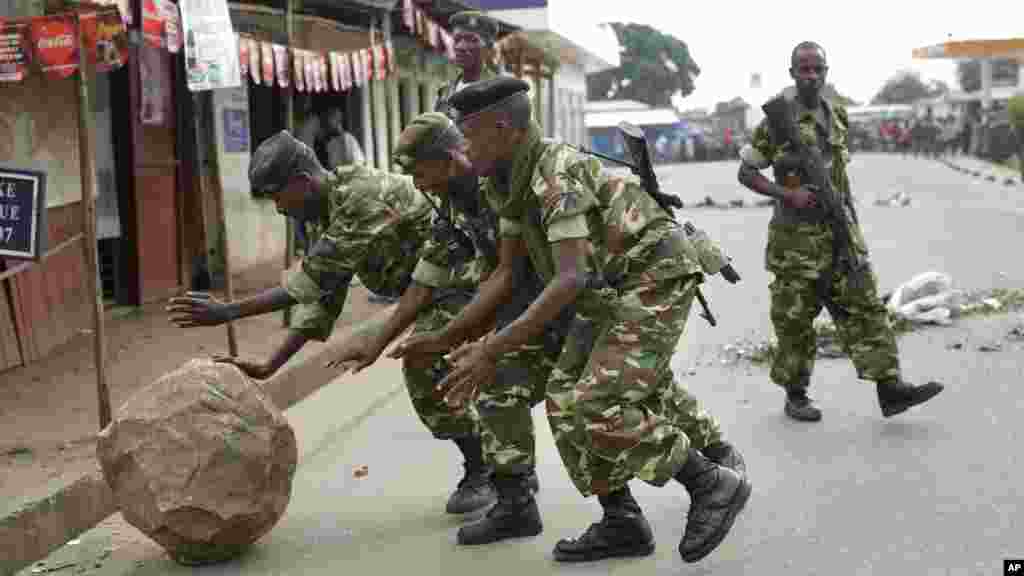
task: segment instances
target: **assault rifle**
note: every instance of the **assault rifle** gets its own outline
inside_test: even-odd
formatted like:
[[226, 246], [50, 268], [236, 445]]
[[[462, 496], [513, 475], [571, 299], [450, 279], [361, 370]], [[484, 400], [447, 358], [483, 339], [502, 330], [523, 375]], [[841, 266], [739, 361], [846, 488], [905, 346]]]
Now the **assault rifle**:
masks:
[[[626, 122], [622, 122], [618, 125], [632, 162], [607, 156], [582, 147], [577, 148], [582, 152], [629, 168], [643, 183], [643, 187], [656, 203], [675, 220], [673, 208], [683, 208], [683, 203], [678, 197], [662, 192], [651, 162], [644, 133], [640, 128]], [[683, 224], [684, 232], [693, 245], [696, 256], [704, 272], [709, 275], [720, 273], [729, 283], [734, 284], [740, 281], [740, 276], [730, 264], [730, 260], [706, 234], [688, 221]], [[703, 310], [700, 316], [714, 326], [718, 324], [704, 295], [698, 286], [696, 296]]]
[[772, 130], [774, 139], [778, 142], [789, 142], [793, 154], [787, 154], [779, 166], [781, 174], [795, 170], [799, 177], [786, 183], [787, 186], [802, 185], [813, 192], [825, 219], [829, 221], [833, 234], [832, 267], [834, 271], [841, 258], [845, 258], [852, 270], [857, 269], [857, 258], [852, 246], [850, 229], [843, 204], [847, 199], [838, 197], [832, 185], [831, 177], [819, 146], [808, 146], [800, 139], [794, 103], [786, 98], [778, 97], [761, 106]]

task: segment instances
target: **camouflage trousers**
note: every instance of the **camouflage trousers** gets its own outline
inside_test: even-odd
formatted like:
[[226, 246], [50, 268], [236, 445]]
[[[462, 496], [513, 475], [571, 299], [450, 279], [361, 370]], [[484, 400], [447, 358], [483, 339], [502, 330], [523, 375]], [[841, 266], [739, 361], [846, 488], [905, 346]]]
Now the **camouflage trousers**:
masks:
[[555, 365], [558, 355], [542, 345], [526, 345], [513, 352], [505, 354], [498, 362], [494, 381], [488, 385], [482, 386], [476, 402], [476, 409], [480, 417], [482, 441], [486, 463], [499, 475], [529, 474], [535, 467], [535, 438], [531, 409], [543, 400], [545, 385]]
[[623, 288], [613, 300], [600, 303], [580, 303], [563, 351], [547, 385], [546, 400], [548, 420], [559, 452], [574, 485], [584, 496], [605, 494], [622, 488], [634, 477], [656, 486], [664, 485], [684, 465], [689, 447], [699, 450], [722, 439], [718, 424], [677, 381], [669, 364], [683, 333], [695, 294], [698, 278], [689, 276], [632, 284]]
[[[449, 407], [435, 391], [435, 387], [451, 370], [451, 365], [439, 354], [420, 358], [404, 357], [402, 367], [406, 385], [413, 406], [419, 418], [437, 439], [452, 439], [479, 435], [479, 418], [474, 408], [455, 410]], [[439, 297], [417, 317], [413, 330], [414, 334], [440, 330], [453, 319], [472, 299], [472, 292], [450, 292]]]
[[[562, 316], [548, 325], [543, 336], [535, 342], [503, 355], [497, 362], [495, 380], [491, 383], [481, 387], [476, 403], [481, 425], [481, 434], [486, 462], [500, 475], [529, 474], [535, 467], [535, 438], [531, 409], [544, 400], [546, 385], [564, 344], [566, 328], [572, 312], [567, 310]], [[530, 264], [519, 272], [513, 297], [503, 304], [498, 314], [496, 328], [500, 330], [519, 317], [540, 294], [545, 287]]]
[[[817, 345], [813, 322], [824, 306], [835, 323], [841, 344], [852, 360], [859, 378], [876, 382], [900, 378], [900, 367], [895, 336], [885, 307], [878, 294], [877, 281], [869, 263], [868, 254], [858, 227], [851, 223], [851, 232], [857, 244], [860, 268], [851, 274], [841, 266], [832, 271], [832, 231], [826, 224], [774, 224], [770, 227], [766, 255], [766, 268], [775, 275], [769, 287], [771, 297], [770, 314], [778, 343], [770, 374], [772, 381], [787, 389], [804, 389], [808, 387], [816, 356]], [[824, 283], [825, 291], [819, 287], [819, 278], [830, 275], [829, 281]]]

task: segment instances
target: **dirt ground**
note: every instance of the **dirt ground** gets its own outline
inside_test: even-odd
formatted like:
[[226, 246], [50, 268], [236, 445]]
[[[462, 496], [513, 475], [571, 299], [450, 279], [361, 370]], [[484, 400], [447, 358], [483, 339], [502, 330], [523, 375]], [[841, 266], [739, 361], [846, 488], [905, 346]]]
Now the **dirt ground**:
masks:
[[[0, 499], [15, 497], [56, 478], [73, 479], [95, 466], [95, 434], [99, 431], [97, 388], [93, 357], [93, 341], [91, 335], [81, 334], [55, 350], [42, 361], [0, 373]], [[106, 322], [108, 361], [107, 379], [114, 413], [137, 390], [196, 356], [228, 352], [226, 327], [181, 329], [170, 324], [162, 301], [138, 308], [107, 309]], [[237, 321], [236, 330], [240, 355], [259, 357], [267, 356], [285, 337], [281, 312]], [[361, 286], [353, 286], [337, 327], [360, 322], [383, 308], [383, 304], [371, 302], [367, 291]], [[307, 355], [329, 344], [310, 342], [304, 351]], [[253, 289], [236, 294], [236, 300], [257, 292]]]

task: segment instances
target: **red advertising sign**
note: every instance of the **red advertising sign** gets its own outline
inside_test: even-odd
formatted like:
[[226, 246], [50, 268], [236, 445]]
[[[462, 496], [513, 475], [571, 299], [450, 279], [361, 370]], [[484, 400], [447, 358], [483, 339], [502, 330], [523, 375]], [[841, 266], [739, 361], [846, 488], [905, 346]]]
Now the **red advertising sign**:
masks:
[[36, 18], [31, 21], [31, 34], [37, 60], [45, 73], [57, 79], [66, 78], [73, 74], [77, 69], [78, 57], [75, 16], [70, 14], [52, 16]]
[[158, 48], [164, 48], [165, 42], [166, 26], [164, 20], [164, 11], [162, 7], [162, 3], [170, 0], [142, 0], [142, 30], [144, 38], [148, 45]]
[[24, 22], [11, 22], [0, 19], [0, 82], [18, 82], [24, 79], [26, 75], [31, 53], [28, 32], [28, 24]]

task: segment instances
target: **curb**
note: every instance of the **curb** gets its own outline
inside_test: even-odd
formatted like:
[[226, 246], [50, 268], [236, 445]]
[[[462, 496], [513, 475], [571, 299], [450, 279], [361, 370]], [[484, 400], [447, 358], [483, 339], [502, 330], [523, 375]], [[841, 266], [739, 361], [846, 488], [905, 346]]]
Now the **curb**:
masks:
[[[69, 482], [58, 484], [44, 496], [30, 496], [19, 502], [7, 503], [0, 509], [0, 576], [12, 576], [22, 569], [43, 558], [119, 511], [113, 495], [97, 462], [94, 470]], [[323, 367], [333, 350], [328, 345], [284, 370], [261, 385], [278, 407], [285, 410], [296, 406], [325, 387], [337, 377], [337, 371]], [[304, 438], [304, 443], [314, 447], [308, 454], [340, 431], [348, 429], [365, 419], [377, 408], [395, 395], [402, 386], [401, 380], [390, 386], [371, 387], [372, 377], [366, 376], [357, 378], [364, 381], [365, 386], [354, 386], [359, 393], [346, 393], [346, 405], [326, 429], [313, 430], [312, 439]], [[366, 321], [337, 332], [346, 335], [393, 310], [393, 305], [382, 310]], [[300, 465], [304, 457], [300, 446]], [[363, 374], [373, 373], [372, 369]]]
[[938, 162], [958, 172], [976, 177], [993, 183], [1001, 180], [1003, 185], [1009, 187], [1018, 185], [1024, 185], [1024, 181], [1019, 181], [1018, 178], [1009, 176], [1001, 176], [993, 172], [985, 172], [965, 167], [953, 161], [941, 157]]

